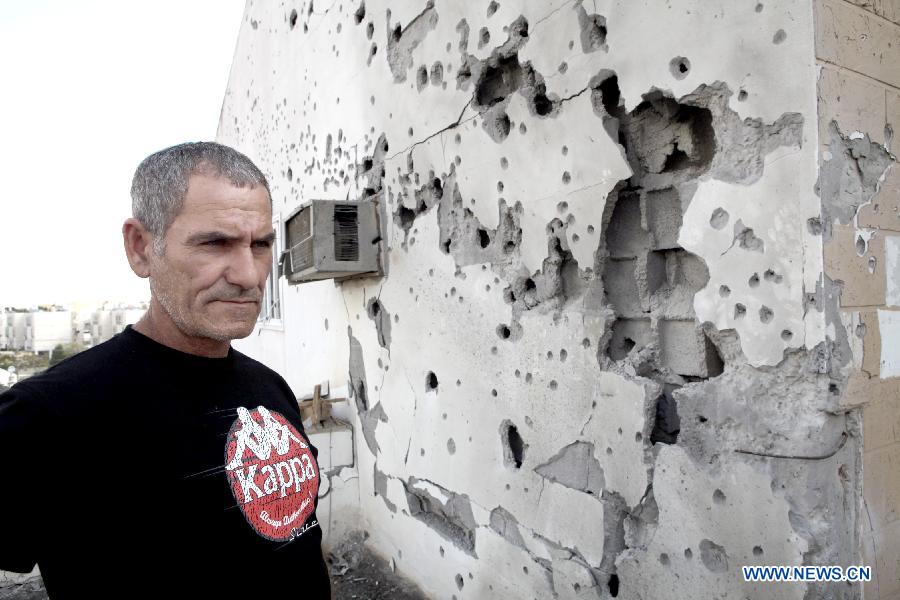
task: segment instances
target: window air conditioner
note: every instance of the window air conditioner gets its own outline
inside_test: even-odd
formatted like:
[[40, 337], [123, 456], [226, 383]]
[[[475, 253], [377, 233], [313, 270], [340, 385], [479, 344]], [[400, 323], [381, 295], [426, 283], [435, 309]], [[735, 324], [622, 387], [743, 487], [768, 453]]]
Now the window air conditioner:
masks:
[[355, 202], [349, 201], [313, 200], [297, 209], [284, 220], [284, 231], [285, 249], [280, 258], [280, 269], [290, 285], [325, 279], [341, 280], [361, 276], [378, 276], [382, 274], [379, 252], [381, 237], [379, 225], [378, 205], [376, 201]]

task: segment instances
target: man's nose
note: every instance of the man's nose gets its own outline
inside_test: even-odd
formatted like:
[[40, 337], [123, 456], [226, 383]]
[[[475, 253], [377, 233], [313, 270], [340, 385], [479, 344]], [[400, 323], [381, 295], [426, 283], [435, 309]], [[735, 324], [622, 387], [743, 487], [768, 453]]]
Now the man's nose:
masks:
[[226, 281], [243, 289], [259, 288], [259, 275], [258, 270], [259, 266], [250, 247], [237, 247], [233, 252], [230, 257], [228, 268], [225, 274]]

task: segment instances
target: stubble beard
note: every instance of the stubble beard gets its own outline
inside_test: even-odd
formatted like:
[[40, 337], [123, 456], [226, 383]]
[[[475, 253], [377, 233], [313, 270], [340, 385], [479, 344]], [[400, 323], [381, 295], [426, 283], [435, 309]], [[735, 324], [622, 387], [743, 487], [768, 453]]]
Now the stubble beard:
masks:
[[[255, 322], [246, 325], [242, 323], [218, 328], [212, 325], [208, 325], [196, 317], [196, 313], [192, 314], [189, 310], [185, 310], [183, 304], [178, 301], [174, 294], [170, 294], [170, 288], [151, 278], [150, 282], [151, 292], [170, 319], [183, 334], [189, 337], [210, 339], [223, 342], [246, 337], [252, 332]], [[199, 307], [206, 307], [209, 303], [201, 297], [196, 298], [200, 303]]]

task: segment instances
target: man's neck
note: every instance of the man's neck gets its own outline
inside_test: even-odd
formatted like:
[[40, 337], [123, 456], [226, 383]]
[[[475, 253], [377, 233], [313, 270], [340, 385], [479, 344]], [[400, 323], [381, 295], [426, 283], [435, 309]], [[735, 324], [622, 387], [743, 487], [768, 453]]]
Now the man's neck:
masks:
[[132, 328], [138, 332], [161, 344], [179, 351], [200, 356], [212, 358], [222, 358], [227, 356], [230, 346], [230, 340], [223, 341], [189, 336], [183, 333], [154, 298], [151, 302], [149, 309]]

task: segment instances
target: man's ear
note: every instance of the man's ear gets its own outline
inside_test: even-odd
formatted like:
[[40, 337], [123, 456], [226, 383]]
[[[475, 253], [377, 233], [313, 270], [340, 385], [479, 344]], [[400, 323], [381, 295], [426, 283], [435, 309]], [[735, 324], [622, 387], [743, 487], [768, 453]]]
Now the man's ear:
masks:
[[153, 236], [140, 221], [132, 217], [127, 219], [123, 224], [122, 231], [125, 250], [128, 261], [135, 274], [143, 279], [150, 276], [150, 265], [149, 256], [153, 251], [152, 246]]

